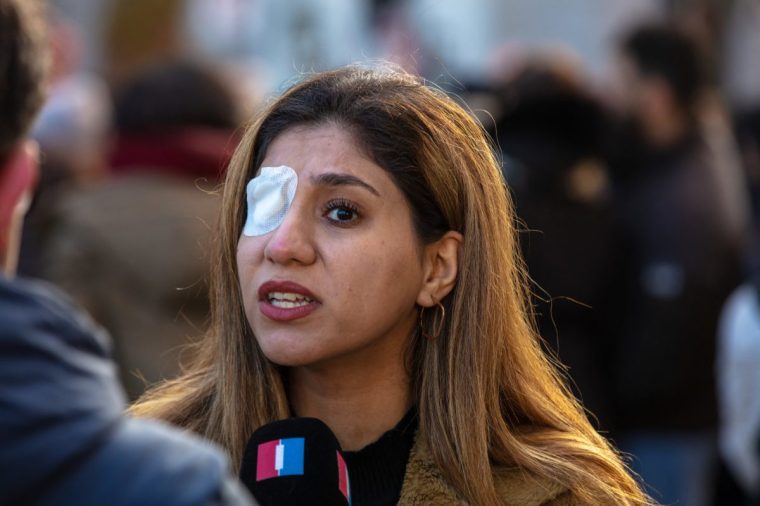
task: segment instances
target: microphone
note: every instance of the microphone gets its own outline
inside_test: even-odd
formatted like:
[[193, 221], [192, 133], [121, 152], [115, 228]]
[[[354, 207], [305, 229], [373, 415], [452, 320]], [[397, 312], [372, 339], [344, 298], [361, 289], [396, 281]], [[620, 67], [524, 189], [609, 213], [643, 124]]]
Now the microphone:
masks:
[[305, 505], [350, 506], [351, 502], [350, 488], [347, 468], [335, 434], [321, 421], [314, 418], [290, 418], [262, 426], [253, 433], [247, 445], [242, 462], [240, 479], [262, 506], [301, 506]]

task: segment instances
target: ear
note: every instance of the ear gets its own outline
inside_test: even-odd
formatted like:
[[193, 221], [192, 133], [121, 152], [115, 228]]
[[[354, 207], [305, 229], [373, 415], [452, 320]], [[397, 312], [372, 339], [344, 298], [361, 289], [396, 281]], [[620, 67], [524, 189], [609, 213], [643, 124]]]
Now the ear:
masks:
[[21, 143], [12, 153], [0, 169], [0, 265], [6, 275], [11, 275], [15, 272], [23, 218], [30, 203], [38, 180], [39, 170], [39, 148], [34, 141], [28, 140]]
[[439, 302], [450, 293], [454, 286], [458, 275], [458, 262], [463, 236], [459, 232], [449, 231], [438, 240], [424, 247], [423, 268], [424, 275], [423, 284], [416, 301], [420, 306], [430, 307]]

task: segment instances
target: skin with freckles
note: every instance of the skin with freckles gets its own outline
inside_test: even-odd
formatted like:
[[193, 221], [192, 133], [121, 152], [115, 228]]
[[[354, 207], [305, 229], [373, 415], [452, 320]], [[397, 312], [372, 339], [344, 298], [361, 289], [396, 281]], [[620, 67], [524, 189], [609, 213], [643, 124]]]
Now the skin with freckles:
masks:
[[[404, 358], [418, 321], [417, 303], [427, 306], [450, 290], [456, 275], [456, 252], [461, 237], [453, 231], [434, 243], [424, 246], [414, 231], [410, 206], [387, 172], [362, 153], [346, 129], [333, 124], [291, 128], [275, 139], [268, 151], [262, 166], [288, 165], [296, 171], [299, 183], [296, 195], [285, 219], [277, 229], [259, 237], [239, 236], [237, 263], [245, 313], [265, 357], [277, 364], [287, 367], [289, 401], [298, 416], [315, 416], [325, 421], [336, 434], [344, 450], [357, 449], [369, 444], [398, 421], [411, 404], [409, 377]], [[265, 283], [295, 283], [309, 292], [311, 301], [298, 302], [310, 308], [302, 317], [282, 319], [269, 295]], [[288, 288], [276, 288], [276, 292], [286, 292]], [[284, 313], [300, 311], [289, 307]]]
[[[312, 128], [298, 128], [287, 131], [273, 142], [264, 161], [263, 166], [289, 165], [298, 173], [299, 183], [294, 201], [282, 224], [273, 232], [257, 237], [240, 236], [237, 259], [246, 315], [265, 355], [276, 364], [289, 366], [333, 367], [341, 363], [371, 362], [378, 360], [378, 354], [403, 348], [414, 329], [417, 314], [415, 303], [423, 284], [422, 250], [414, 232], [409, 205], [388, 174], [364, 155], [345, 131], [334, 125]], [[259, 287], [269, 280], [295, 282], [313, 293], [317, 308], [310, 315], [292, 321], [282, 322], [267, 318], [260, 309]], [[357, 184], [333, 185], [317, 178], [329, 173], [355, 176], [373, 189]]]

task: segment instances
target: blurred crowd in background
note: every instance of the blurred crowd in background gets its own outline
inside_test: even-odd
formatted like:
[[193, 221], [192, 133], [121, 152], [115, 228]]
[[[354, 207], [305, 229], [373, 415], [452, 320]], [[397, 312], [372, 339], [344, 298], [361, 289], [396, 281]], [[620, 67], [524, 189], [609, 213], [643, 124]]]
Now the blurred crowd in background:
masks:
[[56, 62], [49, 98], [32, 132], [42, 149], [43, 178], [25, 227], [19, 274], [52, 280], [74, 296], [112, 335], [125, 386], [133, 399], [158, 380], [177, 374], [185, 346], [202, 335], [207, 316], [206, 282], [207, 252], [219, 203], [217, 189], [241, 128], [270, 97], [303, 73], [355, 62], [391, 61], [432, 81], [464, 103], [492, 135], [521, 221], [521, 242], [531, 278], [536, 321], [547, 348], [558, 355], [597, 427], [627, 454], [656, 501], [686, 506], [760, 503], [760, 113], [760, 1], [753, 0], [406, 0], [50, 0], [49, 21]]

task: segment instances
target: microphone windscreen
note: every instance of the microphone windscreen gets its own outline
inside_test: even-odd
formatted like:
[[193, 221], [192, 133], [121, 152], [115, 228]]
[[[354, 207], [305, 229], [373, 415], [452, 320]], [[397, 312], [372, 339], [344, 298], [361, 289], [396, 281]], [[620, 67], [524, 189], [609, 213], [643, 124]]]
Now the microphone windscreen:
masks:
[[256, 499], [263, 506], [298, 506], [305, 505], [350, 506], [350, 488], [347, 469], [336, 436], [322, 421], [314, 418], [290, 418], [262, 426], [253, 433], [246, 448], [242, 463], [240, 478]]

